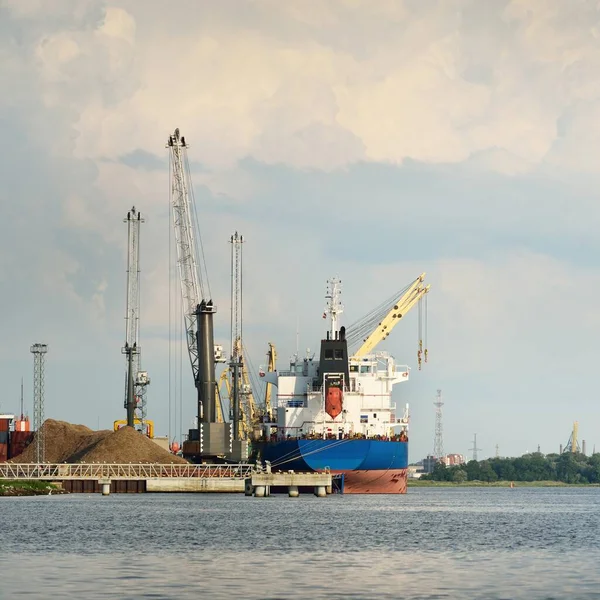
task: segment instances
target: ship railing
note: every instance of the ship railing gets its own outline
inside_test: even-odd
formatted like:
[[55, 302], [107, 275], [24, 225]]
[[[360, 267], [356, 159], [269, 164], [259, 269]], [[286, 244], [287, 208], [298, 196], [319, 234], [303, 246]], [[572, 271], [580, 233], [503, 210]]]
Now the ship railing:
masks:
[[62, 464], [18, 463], [2, 463], [0, 467], [0, 479], [43, 479], [47, 480], [82, 479], [136, 479], [175, 478], [215, 478], [244, 479], [250, 476], [252, 465], [248, 464], [207, 465], [157, 464], [116, 464], [94, 463]]

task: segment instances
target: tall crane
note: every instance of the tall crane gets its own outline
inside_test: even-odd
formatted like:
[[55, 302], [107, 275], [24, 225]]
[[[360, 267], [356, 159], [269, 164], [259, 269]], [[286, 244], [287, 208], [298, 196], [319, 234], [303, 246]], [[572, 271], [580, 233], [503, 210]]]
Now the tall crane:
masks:
[[139, 344], [140, 288], [140, 271], [139, 252], [140, 226], [144, 221], [140, 212], [134, 207], [128, 212], [124, 221], [128, 226], [127, 292], [126, 299], [126, 338], [122, 353], [126, 355], [127, 359], [125, 394], [124, 407], [127, 413], [127, 425], [131, 427], [138, 423], [143, 433], [145, 431], [146, 411], [146, 387], [151, 383], [146, 371], [141, 371], [141, 348]]
[[240, 404], [241, 388], [241, 371], [243, 367], [242, 322], [242, 245], [244, 241], [243, 236], [236, 233], [230, 237], [231, 249], [231, 349], [230, 367], [232, 384], [231, 389], [230, 402], [231, 420], [233, 424], [233, 435], [236, 440], [240, 439], [240, 426], [244, 421]]
[[[216, 439], [218, 429], [202, 428], [202, 424], [216, 424], [216, 396], [217, 384], [215, 376], [215, 361], [222, 361], [221, 347], [214, 345], [213, 319], [216, 309], [211, 294], [201, 240], [198, 235], [199, 247], [196, 243], [196, 233], [198, 229], [198, 220], [196, 215], [187, 152], [187, 142], [176, 128], [174, 132], [169, 138], [167, 144], [170, 160], [170, 196], [177, 254], [177, 260], [181, 290], [188, 352], [197, 393], [197, 407], [198, 429], [189, 431], [188, 455], [195, 459], [211, 450], [204, 450], [204, 442], [213, 449], [217, 447], [213, 440], [207, 441], [212, 430]], [[224, 450], [227, 445], [224, 439], [219, 441]], [[182, 452], [186, 456], [186, 443]], [[207, 434], [206, 439], [202, 433], [205, 429]]]

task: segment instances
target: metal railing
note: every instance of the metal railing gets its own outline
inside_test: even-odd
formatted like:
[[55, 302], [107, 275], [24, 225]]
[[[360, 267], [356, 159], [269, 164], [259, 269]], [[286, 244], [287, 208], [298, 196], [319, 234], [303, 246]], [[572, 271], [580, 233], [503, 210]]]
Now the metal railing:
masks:
[[161, 478], [217, 478], [244, 479], [250, 476], [253, 466], [248, 464], [215, 465], [149, 464], [32, 464], [0, 463], [0, 479], [27, 479], [50, 480], [83, 479], [108, 479], [135, 480]]

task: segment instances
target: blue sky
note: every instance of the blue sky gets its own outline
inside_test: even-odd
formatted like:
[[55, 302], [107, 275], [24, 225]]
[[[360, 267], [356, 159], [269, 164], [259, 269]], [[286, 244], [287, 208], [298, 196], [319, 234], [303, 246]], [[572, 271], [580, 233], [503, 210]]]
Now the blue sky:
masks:
[[[47, 342], [46, 416], [105, 428], [122, 415], [126, 239], [125, 213], [134, 203], [146, 217], [142, 237], [142, 359], [152, 378], [147, 404], [158, 433], [167, 434], [169, 419], [169, 270], [168, 159], [164, 145], [175, 126], [187, 137], [211, 285], [218, 305], [217, 336], [227, 345], [229, 330], [229, 236], [236, 230], [244, 234], [245, 340], [255, 366], [263, 362], [269, 340], [276, 344], [282, 366], [295, 349], [298, 322], [301, 348], [319, 348], [326, 278], [335, 275], [342, 279], [348, 324], [426, 270], [429, 282], [429, 364], [419, 373], [416, 368], [417, 311], [396, 328], [384, 347], [413, 369], [411, 381], [398, 389], [397, 402], [411, 404], [411, 458], [416, 460], [433, 449], [435, 390], [443, 390], [446, 451], [466, 453], [476, 432], [481, 456], [520, 454], [528, 450], [557, 451], [576, 419], [589, 450], [598, 444], [597, 347], [600, 325], [596, 299], [600, 290], [600, 175], [600, 14], [595, 2], [449, 0], [445, 1], [275, 0], [224, 2], [129, 0], [115, 2], [0, 0], [0, 122], [4, 136], [0, 197], [1, 380], [0, 410], [17, 411], [21, 374], [31, 412], [31, 343]], [[186, 362], [171, 371], [171, 397], [181, 398], [185, 430], [194, 414], [192, 375]]]

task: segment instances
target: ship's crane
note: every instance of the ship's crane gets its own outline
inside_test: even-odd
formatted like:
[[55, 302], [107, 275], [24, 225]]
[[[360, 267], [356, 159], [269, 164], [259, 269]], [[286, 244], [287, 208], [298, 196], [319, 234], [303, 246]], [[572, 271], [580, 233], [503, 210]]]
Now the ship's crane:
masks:
[[140, 287], [139, 243], [140, 235], [140, 225], [145, 221], [139, 212], [133, 206], [124, 220], [128, 227], [127, 295], [126, 306], [126, 340], [121, 352], [127, 356], [127, 364], [124, 406], [127, 412], [127, 419], [126, 424], [131, 427], [138, 425], [142, 432], [147, 434], [146, 427], [146, 387], [151, 383], [146, 371], [141, 371], [141, 348], [139, 344]]
[[[199, 248], [196, 242], [196, 233], [198, 226], [191, 183], [186, 141], [178, 129], [169, 137], [167, 145], [170, 158], [170, 201], [172, 210], [179, 276], [181, 287], [187, 346], [197, 393], [198, 430], [191, 430], [187, 454], [194, 459], [203, 454], [203, 438], [200, 434], [203, 424], [216, 423], [216, 394], [215, 361], [222, 361], [221, 348], [214, 345], [213, 320], [216, 309], [213, 303], [203, 254], [201, 240], [198, 234]], [[186, 456], [186, 444], [182, 451]]]
[[[420, 302], [429, 291], [431, 285], [423, 285], [426, 274], [422, 273], [409, 285], [385, 303], [348, 328], [347, 338], [349, 345], [355, 344], [362, 339], [362, 344], [353, 355], [353, 359], [359, 359], [371, 353], [379, 343], [387, 338], [392, 330], [416, 304]], [[422, 342], [420, 338], [419, 343], [418, 359], [420, 367], [422, 351]], [[427, 349], [425, 349], [425, 357], [427, 357]], [[368, 336], [364, 336], [368, 331]]]
[[[268, 422], [272, 422], [271, 407], [271, 400], [273, 384], [268, 380], [266, 383], [264, 402], [265, 412]], [[267, 372], [274, 372], [276, 369], [276, 359], [277, 355], [275, 345], [269, 341], [269, 350], [267, 353]], [[261, 370], [261, 375], [264, 376], [264, 374]]]

